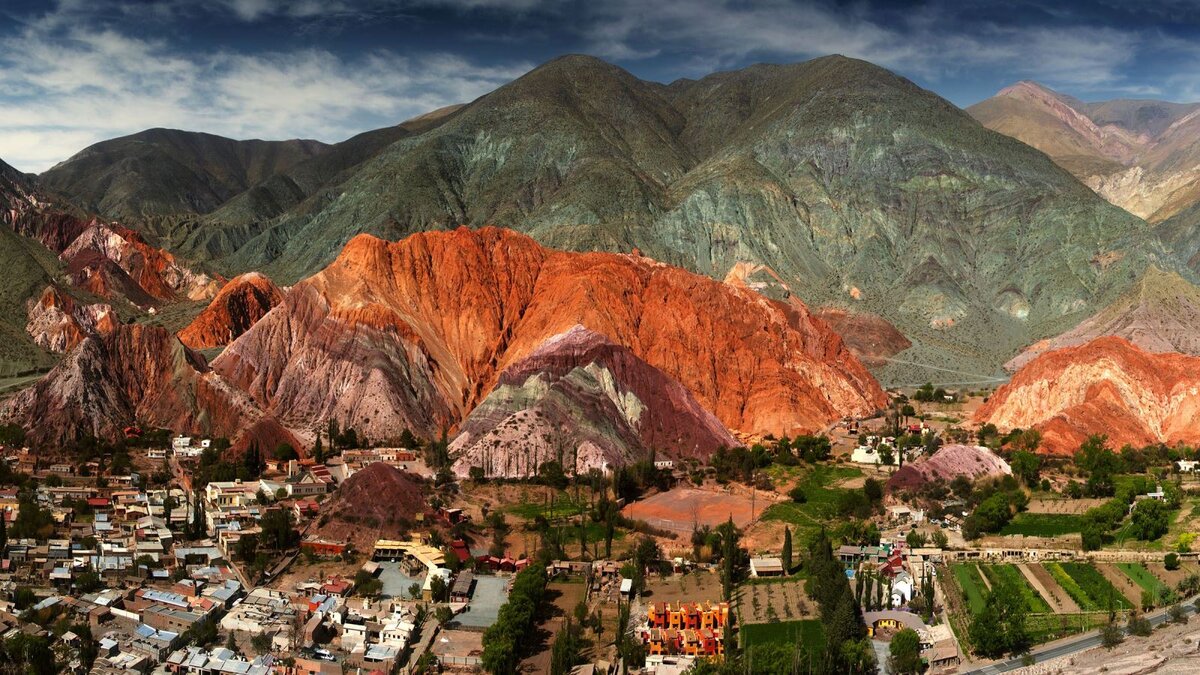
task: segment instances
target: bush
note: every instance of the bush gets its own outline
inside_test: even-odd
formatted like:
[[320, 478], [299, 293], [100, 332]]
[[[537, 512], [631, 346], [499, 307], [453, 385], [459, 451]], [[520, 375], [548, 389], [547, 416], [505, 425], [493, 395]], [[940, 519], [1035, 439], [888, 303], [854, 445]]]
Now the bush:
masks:
[[1171, 571], [1178, 570], [1180, 566], [1179, 556], [1175, 553], [1172, 552], [1167, 554], [1164, 558], [1164, 564], [1166, 569]]

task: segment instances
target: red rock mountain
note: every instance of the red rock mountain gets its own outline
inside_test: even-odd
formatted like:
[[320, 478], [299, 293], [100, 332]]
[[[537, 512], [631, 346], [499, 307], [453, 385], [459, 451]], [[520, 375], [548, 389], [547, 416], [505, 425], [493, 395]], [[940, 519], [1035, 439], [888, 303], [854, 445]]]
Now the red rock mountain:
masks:
[[208, 306], [189, 325], [179, 332], [179, 338], [186, 345], [194, 349], [202, 349], [224, 346], [244, 333], [269, 311], [283, 300], [283, 292], [262, 274], [252, 272], [230, 279]]
[[1120, 337], [1102, 337], [1085, 344], [1046, 352], [1021, 368], [1008, 384], [996, 391], [974, 417], [977, 423], [991, 422], [1002, 429], [1037, 428], [1043, 433], [1043, 449], [1054, 454], [1072, 454], [1090, 434], [1105, 434], [1116, 448], [1127, 443], [1138, 447], [1154, 443], [1195, 443], [1200, 441], [1200, 358], [1173, 353], [1149, 353]]
[[48, 286], [38, 300], [31, 300], [28, 304], [28, 322], [25, 329], [38, 345], [52, 352], [62, 353], [70, 350], [89, 336], [104, 335], [116, 330], [120, 322], [112, 307], [106, 304], [80, 304], [56, 286]]
[[468, 415], [449, 450], [457, 459], [454, 471], [465, 478], [473, 467], [481, 467], [488, 476], [522, 477], [536, 474], [541, 463], [556, 460], [569, 472], [586, 473], [589, 469], [627, 464], [649, 458], [653, 452], [659, 458], [706, 457], [721, 447], [733, 447], [738, 443], [716, 417], [699, 405], [686, 388], [604, 336], [577, 325], [567, 332], [549, 339], [527, 357], [505, 369], [492, 393]]
[[[0, 419], [19, 423], [29, 431], [29, 439], [36, 444], [61, 444], [88, 434], [101, 438], [119, 438], [124, 427], [136, 422], [146, 426], [158, 426], [182, 432], [235, 438], [258, 423], [262, 416], [240, 393], [230, 389], [206, 366], [203, 357], [185, 347], [164, 328], [134, 324], [120, 326], [105, 335], [86, 337], [39, 382], [8, 400], [0, 410]], [[266, 437], [266, 431], [260, 426], [255, 432]]]
[[82, 217], [70, 209], [51, 201], [26, 182], [6, 181], [0, 185], [0, 221], [18, 233], [39, 241], [65, 262], [67, 273], [73, 285], [105, 298], [122, 297], [142, 308], [180, 299], [198, 300], [214, 296], [220, 281], [188, 269], [167, 252], [148, 243], [136, 232], [120, 225]]
[[290, 429], [310, 429], [332, 417], [374, 438], [387, 437], [406, 427], [426, 436], [454, 427], [492, 391], [502, 370], [521, 361], [549, 339], [580, 324], [622, 346], [687, 389], [728, 428], [746, 432], [782, 434], [816, 430], [846, 415], [868, 415], [887, 403], [882, 389], [830, 329], [799, 304], [786, 304], [641, 257], [627, 255], [568, 253], [544, 248], [525, 235], [494, 228], [416, 234], [394, 244], [364, 234], [353, 239], [328, 268], [293, 287], [282, 304], [226, 348], [212, 367]]

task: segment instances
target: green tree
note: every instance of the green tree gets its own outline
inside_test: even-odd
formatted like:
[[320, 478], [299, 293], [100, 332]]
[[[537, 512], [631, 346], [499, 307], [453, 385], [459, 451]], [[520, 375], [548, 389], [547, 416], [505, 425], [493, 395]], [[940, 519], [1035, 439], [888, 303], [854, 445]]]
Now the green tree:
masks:
[[1103, 544], [1104, 530], [1101, 525], [1093, 521], [1089, 520], [1082, 527], [1081, 532], [1082, 544], [1084, 551], [1090, 551], [1099, 550]]
[[1121, 626], [1114, 621], [1110, 621], [1105, 626], [1101, 628], [1100, 634], [1102, 639], [1102, 645], [1107, 649], [1111, 649], [1122, 643], [1124, 639], [1124, 631]]
[[935, 547], [945, 549], [948, 545], [948, 537], [942, 529], [938, 529], [933, 532], [932, 538], [932, 542]]
[[1178, 570], [1180, 566], [1179, 556], [1175, 553], [1171, 552], [1164, 557], [1164, 565], [1166, 569], [1171, 571]]
[[1031, 643], [1026, 626], [1026, 604], [1019, 589], [1007, 581], [1002, 581], [986, 594], [984, 610], [973, 616], [968, 629], [968, 634], [976, 652], [988, 658], [997, 658], [1005, 654], [1017, 654], [1025, 652]]
[[792, 539], [789, 527], [785, 526], [781, 559], [786, 574], [792, 571]]
[[1037, 455], [1030, 451], [1022, 450], [1013, 453], [1010, 463], [1014, 475], [1020, 478], [1026, 486], [1033, 488], [1037, 485], [1040, 479], [1041, 458]]
[[890, 643], [889, 650], [890, 655], [888, 664], [890, 672], [902, 675], [918, 673], [924, 669], [920, 653], [920, 639], [917, 633], [909, 628], [905, 628], [894, 635]]
[[1151, 541], [1156, 540], [1166, 534], [1169, 528], [1171, 512], [1167, 505], [1157, 500], [1151, 499], [1145, 499], [1136, 504], [1132, 512], [1130, 531], [1138, 540]]
[[287, 461], [299, 459], [298, 451], [290, 444], [285, 442], [281, 442], [273, 449], [273, 456], [276, 460], [283, 461]]

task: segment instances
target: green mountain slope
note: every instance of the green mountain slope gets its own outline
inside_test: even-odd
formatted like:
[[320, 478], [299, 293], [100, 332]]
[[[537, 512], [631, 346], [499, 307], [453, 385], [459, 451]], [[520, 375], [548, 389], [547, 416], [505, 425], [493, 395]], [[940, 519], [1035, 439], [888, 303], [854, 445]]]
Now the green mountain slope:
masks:
[[209, 134], [166, 129], [151, 129], [139, 133], [94, 144], [42, 174], [39, 179], [43, 186], [60, 194], [87, 210], [112, 219], [131, 221], [146, 217], [209, 212], [248, 188], [324, 150], [327, 145], [311, 140], [268, 141], [253, 140], [239, 141]]

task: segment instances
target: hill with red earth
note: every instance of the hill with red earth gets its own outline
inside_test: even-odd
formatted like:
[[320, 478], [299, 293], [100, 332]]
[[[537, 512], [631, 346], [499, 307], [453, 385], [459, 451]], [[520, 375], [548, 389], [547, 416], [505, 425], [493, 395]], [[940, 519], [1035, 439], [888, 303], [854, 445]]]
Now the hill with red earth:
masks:
[[261, 415], [240, 393], [230, 389], [208, 368], [202, 356], [184, 346], [164, 328], [133, 324], [121, 325], [106, 334], [86, 337], [41, 380], [7, 400], [0, 410], [1, 420], [18, 423], [28, 430], [28, 439], [35, 445], [59, 445], [87, 435], [112, 439], [120, 436], [125, 426], [135, 423], [199, 435], [238, 438], [244, 430], [258, 427]]
[[230, 279], [210, 303], [189, 325], [179, 332], [179, 338], [186, 345], [194, 349], [204, 349], [224, 346], [244, 333], [283, 299], [283, 292], [262, 274], [252, 272]]
[[314, 536], [337, 541], [351, 541], [358, 550], [367, 550], [377, 538], [396, 538], [408, 533], [418, 514], [426, 513], [427, 507], [422, 479], [383, 462], [375, 462], [356, 472], [344, 481], [321, 507], [322, 516]]
[[1042, 432], [1042, 450], [1056, 454], [1072, 454], [1090, 434], [1107, 434], [1111, 446], [1119, 447], [1127, 443], [1139, 447], [1154, 443], [1194, 443], [1200, 440], [1200, 357], [1171, 353], [1150, 353], [1121, 337], [1108, 336], [1080, 345], [1047, 352], [1025, 365], [976, 412], [975, 422], [991, 422], [1001, 429], [1036, 428]]
[[986, 447], [956, 444], [943, 446], [929, 456], [904, 465], [894, 473], [888, 481], [888, 488], [893, 491], [918, 488], [930, 482], [938, 480], [949, 482], [960, 475], [973, 479], [1011, 474], [1011, 469], [1006, 462]]
[[532, 353], [549, 339], [580, 325], [604, 336], [683, 386], [728, 428], [747, 432], [784, 434], [818, 430], [841, 417], [869, 415], [887, 403], [882, 389], [834, 333], [799, 304], [786, 304], [642, 257], [602, 253], [569, 253], [545, 248], [521, 233], [490, 228], [416, 234], [394, 244], [365, 234], [353, 238], [330, 267], [294, 286], [279, 306], [226, 348], [212, 367], [290, 429], [308, 429], [332, 417], [372, 438], [386, 438], [404, 427], [429, 437], [456, 426], [494, 389], [502, 372]]
[[528, 356], [503, 371], [494, 390], [467, 416], [449, 450], [456, 459], [455, 472], [464, 477], [477, 465], [489, 476], [522, 477], [536, 474], [542, 462], [557, 460], [568, 473], [626, 464], [649, 458], [654, 451], [662, 458], [706, 457], [720, 447], [733, 447], [738, 443], [716, 417], [702, 407], [685, 387], [603, 335], [577, 325], [565, 333], [550, 338]]
[[25, 328], [36, 344], [49, 351], [59, 353], [67, 352], [88, 337], [108, 334], [116, 330], [121, 321], [111, 306], [106, 304], [81, 304], [56, 286], [47, 286], [39, 298], [28, 302], [28, 322]]

